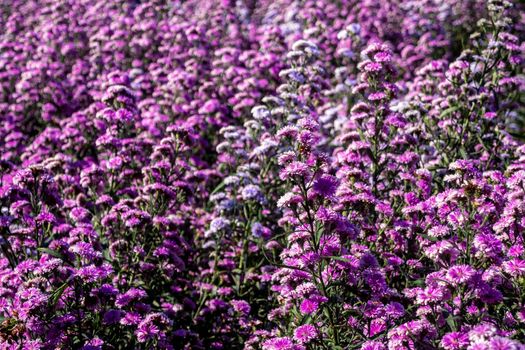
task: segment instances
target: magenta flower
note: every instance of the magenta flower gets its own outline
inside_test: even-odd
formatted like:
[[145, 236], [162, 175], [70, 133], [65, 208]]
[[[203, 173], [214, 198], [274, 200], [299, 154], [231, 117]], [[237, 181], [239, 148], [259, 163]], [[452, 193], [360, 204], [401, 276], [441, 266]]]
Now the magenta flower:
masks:
[[262, 344], [262, 348], [265, 350], [291, 350], [294, 348], [294, 344], [292, 340], [289, 338], [285, 337], [282, 337], [278, 338], [274, 338], [267, 340]]
[[301, 162], [295, 161], [287, 165], [280, 173], [280, 177], [283, 181], [284, 180], [290, 179], [296, 177], [301, 177], [303, 178], [308, 176], [309, 174], [309, 167], [305, 164]]
[[301, 313], [306, 314], [311, 314], [317, 311], [319, 304], [318, 306], [318, 302], [308, 299], [306, 299], [302, 301], [299, 308]]
[[456, 332], [452, 332], [444, 335], [441, 341], [441, 345], [443, 349], [450, 350], [454, 350], [463, 349], [469, 345], [469, 337], [467, 333]]
[[465, 283], [469, 281], [476, 273], [476, 270], [471, 267], [467, 265], [457, 265], [450, 268], [447, 273], [447, 279], [454, 285]]
[[294, 331], [294, 339], [300, 343], [305, 344], [309, 342], [317, 337], [317, 332], [314, 326], [309, 324], [308, 324], [297, 327]]
[[525, 3], [516, 0], [332, 1], [257, 1], [209, 0], [167, 1], [25, 0], [4, 2], [0, 8], [0, 314], [1, 349], [260, 349], [303, 350], [344, 349], [521, 349], [525, 316], [523, 284], [525, 269], [525, 176], [523, 48]]

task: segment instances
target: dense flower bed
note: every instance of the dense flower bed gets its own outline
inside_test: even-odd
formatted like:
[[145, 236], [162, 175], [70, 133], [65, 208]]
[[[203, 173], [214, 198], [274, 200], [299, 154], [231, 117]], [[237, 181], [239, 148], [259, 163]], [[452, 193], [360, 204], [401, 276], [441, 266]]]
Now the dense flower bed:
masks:
[[251, 349], [278, 350], [525, 349], [525, 252], [524, 50], [525, 6], [519, 0], [240, 0], [236, 1], [4, 0], [0, 6], [0, 349]]

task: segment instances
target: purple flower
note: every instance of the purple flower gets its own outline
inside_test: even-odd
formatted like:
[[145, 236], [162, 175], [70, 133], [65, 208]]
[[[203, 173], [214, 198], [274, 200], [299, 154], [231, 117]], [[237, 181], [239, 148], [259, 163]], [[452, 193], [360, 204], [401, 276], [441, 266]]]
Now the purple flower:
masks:
[[317, 332], [314, 326], [309, 324], [308, 324], [297, 327], [294, 331], [294, 339], [300, 343], [305, 344], [309, 342], [317, 337]]
[[363, 66], [363, 70], [367, 72], [373, 72], [375, 73], [381, 71], [383, 67], [380, 63], [376, 62], [368, 62]]
[[443, 237], [449, 234], [450, 231], [448, 227], [444, 225], [439, 225], [433, 227], [428, 230], [428, 235], [432, 237]]
[[295, 138], [298, 134], [299, 131], [297, 127], [290, 125], [289, 125], [282, 128], [276, 133], [276, 137], [279, 138], [284, 138], [288, 137], [291, 138]]
[[385, 345], [377, 341], [367, 341], [361, 346], [360, 350], [386, 350], [386, 349]]
[[270, 238], [271, 236], [271, 230], [260, 223], [256, 222], [252, 224], [251, 231], [252, 235], [256, 238], [258, 238], [262, 237], [266, 239]]
[[84, 222], [88, 220], [90, 215], [88, 211], [84, 208], [80, 207], [76, 207], [72, 209], [70, 215], [71, 219], [77, 222]]
[[260, 190], [259, 186], [255, 185], [246, 185], [241, 191], [241, 195], [243, 199], [244, 200], [248, 201], [249, 200], [259, 200], [262, 196], [261, 190]]
[[309, 167], [305, 164], [301, 162], [295, 161], [287, 165], [280, 173], [280, 178], [283, 180], [289, 179], [295, 177], [307, 177], [309, 174]]
[[98, 338], [94, 338], [90, 340], [81, 348], [84, 350], [100, 350], [104, 347], [103, 346], [105, 343], [102, 339]]
[[155, 325], [150, 323], [145, 322], [141, 322], [143, 323], [140, 323], [136, 331], [135, 330], [135, 334], [139, 343], [143, 343], [151, 339], [153, 339], [157, 337], [160, 332], [159, 328]]
[[495, 258], [499, 256], [502, 252], [502, 245], [501, 241], [491, 234], [486, 234], [480, 233], [474, 238], [473, 245], [476, 249], [475, 255], [480, 258]]
[[444, 349], [449, 350], [455, 350], [462, 349], [469, 345], [469, 338], [468, 333], [455, 332], [451, 332], [444, 335], [442, 339], [440, 344]]
[[262, 349], [265, 350], [291, 350], [294, 348], [294, 344], [290, 338], [285, 337], [281, 337], [279, 338], [273, 338], [265, 341], [262, 345]]
[[301, 197], [298, 195], [291, 192], [287, 192], [289, 193], [286, 193], [278, 200], [277, 205], [279, 207], [283, 207], [298, 203], [301, 201]]
[[231, 303], [235, 311], [244, 315], [248, 315], [250, 312], [251, 308], [249, 303], [243, 300], [233, 300], [229, 303]]
[[466, 265], [457, 265], [450, 268], [449, 269], [446, 276], [449, 282], [453, 285], [461, 284], [467, 282], [476, 274], [476, 270], [471, 267], [472, 266]]
[[368, 96], [368, 100], [373, 101], [377, 101], [384, 100], [386, 98], [386, 94], [382, 92], [377, 92], [373, 93]]
[[122, 316], [122, 312], [119, 310], [110, 310], [106, 312], [103, 317], [103, 322], [106, 324], [114, 324], [119, 322]]
[[300, 304], [300, 312], [304, 314], [311, 314], [318, 310], [318, 306], [319, 306], [317, 301], [312, 300], [308, 299], [304, 299]]
[[230, 227], [230, 223], [231, 224], [229, 220], [221, 217], [217, 218], [216, 218], [211, 221], [209, 230], [207, 231], [207, 235], [209, 236], [222, 230], [226, 230]]
[[510, 275], [515, 278], [518, 277], [525, 275], [525, 260], [519, 259], [512, 259], [514, 260], [510, 260], [503, 263], [503, 270]]
[[314, 180], [313, 188], [314, 192], [325, 198], [329, 198], [333, 196], [337, 190], [338, 182], [336, 178], [330, 175], [324, 175]]
[[56, 348], [261, 349], [301, 350], [333, 347], [373, 350], [398, 349], [520, 349], [525, 310], [517, 292], [525, 274], [525, 151], [521, 93], [525, 85], [521, 67], [525, 28], [520, 21], [525, 4], [501, 0], [351, 1], [175, 1], [50, 1], [24, 0], [0, 7], [0, 117], [0, 341], [6, 349]]
[[199, 113], [204, 114], [210, 114], [214, 112], [219, 108], [220, 104], [218, 100], [214, 99], [213, 99], [204, 103], [204, 105], [199, 109]]
[[489, 342], [489, 348], [495, 350], [512, 350], [522, 348], [522, 346], [513, 340], [501, 337], [494, 337], [496, 338], [492, 338]]

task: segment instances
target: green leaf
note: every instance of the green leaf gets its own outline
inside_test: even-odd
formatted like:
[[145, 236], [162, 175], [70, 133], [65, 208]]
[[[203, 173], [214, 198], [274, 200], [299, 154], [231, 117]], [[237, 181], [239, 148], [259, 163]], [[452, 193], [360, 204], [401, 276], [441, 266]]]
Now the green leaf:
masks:
[[457, 329], [457, 328], [454, 316], [451, 313], [446, 319], [446, 321], [450, 328], [454, 331], [458, 330]]
[[469, 158], [464, 148], [462, 146], [460, 149], [460, 153], [463, 158], [463, 159], [467, 159]]
[[430, 241], [438, 241], [438, 238], [436, 237], [432, 237], [426, 234], [420, 234], [420, 236]]
[[67, 287], [69, 282], [67, 281], [55, 290], [51, 295], [49, 300], [49, 304], [52, 306], [56, 305], [61, 296]]
[[216, 193], [221, 190], [226, 186], [224, 182], [221, 182], [210, 194], [210, 196]]
[[63, 255], [59, 252], [48, 248], [41, 247], [36, 249], [41, 252], [63, 260], [65, 259], [65, 256]]
[[327, 258], [336, 260], [344, 262], [351, 262], [351, 261], [345, 258], [337, 256], [327, 256]]
[[454, 106], [446, 109], [440, 114], [440, 118], [442, 118], [456, 111], [461, 107], [459, 106]]
[[425, 285], [425, 280], [423, 279], [419, 279], [412, 282], [412, 284], [416, 286], [421, 286]]

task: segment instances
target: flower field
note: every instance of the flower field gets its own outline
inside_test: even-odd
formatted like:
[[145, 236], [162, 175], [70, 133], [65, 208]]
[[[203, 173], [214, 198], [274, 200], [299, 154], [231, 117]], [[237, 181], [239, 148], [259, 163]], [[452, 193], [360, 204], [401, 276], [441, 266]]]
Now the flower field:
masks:
[[525, 350], [525, 2], [515, 0], [1, 0], [0, 15], [0, 350], [60, 349], [431, 350]]

